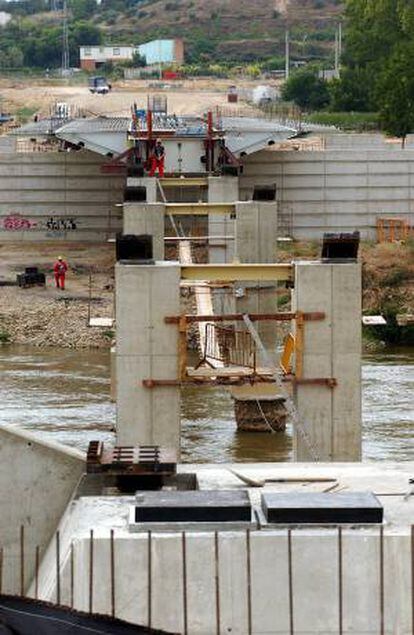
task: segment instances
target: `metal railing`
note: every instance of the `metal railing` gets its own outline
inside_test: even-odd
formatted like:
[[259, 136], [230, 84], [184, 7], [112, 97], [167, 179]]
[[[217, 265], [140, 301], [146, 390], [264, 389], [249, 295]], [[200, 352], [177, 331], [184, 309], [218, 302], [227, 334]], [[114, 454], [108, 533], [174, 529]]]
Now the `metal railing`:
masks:
[[229, 367], [234, 366], [256, 370], [256, 345], [250, 333], [246, 331], [238, 330], [231, 326], [222, 327], [212, 323], [206, 323], [205, 328], [205, 334], [203, 356], [199, 366], [203, 363], [210, 364], [210, 360], [219, 362], [224, 366]]

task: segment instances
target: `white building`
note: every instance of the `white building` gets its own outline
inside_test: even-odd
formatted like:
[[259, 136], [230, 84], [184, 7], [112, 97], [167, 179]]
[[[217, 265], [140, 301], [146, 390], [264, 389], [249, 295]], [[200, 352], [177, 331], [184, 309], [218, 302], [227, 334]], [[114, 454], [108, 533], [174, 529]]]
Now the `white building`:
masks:
[[135, 53], [137, 53], [145, 58], [147, 65], [157, 64], [161, 63], [182, 65], [184, 61], [184, 45], [182, 39], [171, 39], [167, 40], [154, 40], [144, 44], [136, 46], [102, 46], [98, 45], [84, 46], [80, 47], [80, 67], [85, 70], [89, 71], [98, 69], [104, 64], [110, 62], [114, 64], [132, 60]]

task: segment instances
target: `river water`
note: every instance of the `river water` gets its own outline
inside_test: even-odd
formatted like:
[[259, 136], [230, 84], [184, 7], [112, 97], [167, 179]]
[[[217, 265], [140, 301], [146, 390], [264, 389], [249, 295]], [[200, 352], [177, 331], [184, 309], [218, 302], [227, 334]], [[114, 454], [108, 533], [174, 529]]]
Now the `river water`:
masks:
[[[85, 449], [92, 438], [112, 442], [115, 422], [115, 407], [109, 398], [109, 351], [68, 351], [60, 349], [39, 349], [10, 345], [0, 345], [0, 423], [19, 426], [37, 433], [44, 438]], [[414, 348], [394, 350], [365, 356], [363, 362], [363, 460], [414, 460]], [[182, 416], [183, 460], [188, 462], [285, 461], [292, 458], [292, 436], [290, 428], [283, 434], [254, 434], [237, 432], [234, 420], [232, 401], [227, 392], [218, 388], [203, 389], [190, 387], [183, 391]]]

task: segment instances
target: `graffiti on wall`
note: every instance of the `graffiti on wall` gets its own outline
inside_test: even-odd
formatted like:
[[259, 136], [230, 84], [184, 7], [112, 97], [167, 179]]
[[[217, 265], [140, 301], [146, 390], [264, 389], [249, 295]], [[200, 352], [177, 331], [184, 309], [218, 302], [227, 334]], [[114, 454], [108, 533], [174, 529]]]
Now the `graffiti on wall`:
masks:
[[69, 217], [51, 216], [46, 220], [39, 223], [19, 213], [12, 213], [2, 219], [2, 228], [6, 231], [23, 231], [35, 229], [45, 230], [49, 233], [53, 234], [54, 232], [58, 233], [75, 230], [78, 228], [78, 223], [74, 217]]
[[15, 214], [11, 214], [7, 216], [3, 219], [3, 228], [7, 231], [21, 231], [25, 230], [32, 229], [37, 226], [37, 223], [17, 213]]
[[49, 231], [58, 231], [77, 230], [77, 223], [73, 217], [68, 218], [56, 217], [51, 216], [45, 223], [45, 228]]

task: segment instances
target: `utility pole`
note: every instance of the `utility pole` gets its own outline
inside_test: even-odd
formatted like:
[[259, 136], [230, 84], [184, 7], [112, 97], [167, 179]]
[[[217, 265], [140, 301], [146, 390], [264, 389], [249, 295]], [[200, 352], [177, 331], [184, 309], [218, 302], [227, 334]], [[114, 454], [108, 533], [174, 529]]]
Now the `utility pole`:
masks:
[[334, 47], [335, 59], [334, 65], [335, 71], [335, 77], [338, 78], [339, 76], [339, 43], [338, 30], [336, 30], [335, 33], [335, 49]]
[[340, 21], [338, 28], [338, 40], [339, 60], [339, 68], [341, 64], [342, 54], [342, 24]]
[[338, 79], [340, 75], [340, 70], [342, 51], [342, 23], [339, 23], [337, 29], [335, 33], [335, 74]]
[[290, 46], [289, 29], [286, 29], [285, 34], [285, 77], [286, 81], [289, 77], [290, 73]]
[[68, 74], [69, 68], [69, 51], [68, 28], [67, 0], [64, 0], [63, 5], [63, 23], [62, 46], [62, 76]]

